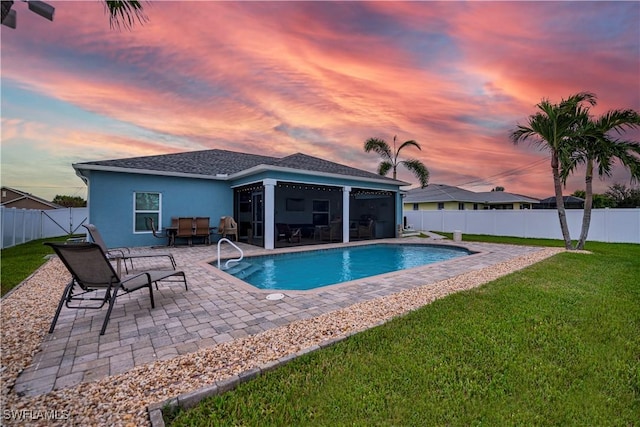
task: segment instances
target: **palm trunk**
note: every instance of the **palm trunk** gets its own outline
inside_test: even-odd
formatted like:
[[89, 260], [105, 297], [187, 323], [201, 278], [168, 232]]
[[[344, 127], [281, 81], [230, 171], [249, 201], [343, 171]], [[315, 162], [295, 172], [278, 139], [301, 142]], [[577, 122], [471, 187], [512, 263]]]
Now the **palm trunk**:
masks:
[[576, 249], [581, 250], [584, 248], [590, 225], [593, 197], [592, 187], [593, 173], [593, 161], [589, 158], [586, 165], [585, 184], [585, 200], [581, 233]]
[[557, 153], [553, 152], [551, 162], [555, 192], [557, 209], [561, 230], [565, 244], [565, 248], [568, 250], [573, 249], [567, 222], [566, 215], [562, 192], [562, 185], [559, 170], [559, 162]]

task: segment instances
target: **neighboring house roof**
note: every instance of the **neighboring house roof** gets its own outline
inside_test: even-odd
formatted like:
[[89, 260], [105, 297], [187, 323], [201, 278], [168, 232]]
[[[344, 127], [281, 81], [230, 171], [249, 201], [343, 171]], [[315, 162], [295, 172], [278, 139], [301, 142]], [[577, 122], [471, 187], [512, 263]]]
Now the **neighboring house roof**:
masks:
[[474, 203], [494, 204], [515, 203], [538, 203], [538, 199], [502, 191], [482, 192], [474, 192], [457, 187], [440, 184], [429, 184], [427, 187], [408, 190], [404, 199], [405, 203], [461, 202]]
[[417, 188], [408, 190], [404, 199], [404, 202], [414, 203], [435, 202], [449, 202], [453, 201], [464, 202], [476, 202], [475, 197], [476, 193], [456, 187], [440, 184], [430, 184], [423, 188]]
[[[584, 199], [574, 196], [563, 196], [563, 201], [566, 203], [583, 203]], [[540, 203], [545, 204], [555, 204], [556, 202], [556, 196], [552, 196], [547, 198], [540, 200]]]
[[77, 163], [72, 166], [78, 171], [87, 170], [101, 170], [106, 171], [207, 178], [220, 179], [231, 179], [267, 170], [292, 170], [299, 173], [335, 175], [362, 178], [366, 180], [388, 183], [403, 186], [409, 183], [392, 179], [373, 173], [300, 153], [295, 154], [281, 158], [257, 155], [217, 149], [208, 150], [100, 161]]
[[1, 189], [1, 205], [5, 207], [12, 207], [32, 209], [57, 209], [64, 207], [44, 199], [22, 191], [10, 187], [2, 186]]
[[[572, 196], [563, 196], [564, 204], [566, 208], [584, 208], [584, 199], [578, 197]], [[557, 207], [555, 195], [544, 199], [540, 201], [540, 205], [537, 207], [544, 208], [555, 208]]]
[[483, 203], [491, 204], [502, 203], [539, 203], [539, 199], [521, 195], [502, 191], [492, 191], [488, 192], [482, 192], [476, 193], [479, 199], [484, 199]]

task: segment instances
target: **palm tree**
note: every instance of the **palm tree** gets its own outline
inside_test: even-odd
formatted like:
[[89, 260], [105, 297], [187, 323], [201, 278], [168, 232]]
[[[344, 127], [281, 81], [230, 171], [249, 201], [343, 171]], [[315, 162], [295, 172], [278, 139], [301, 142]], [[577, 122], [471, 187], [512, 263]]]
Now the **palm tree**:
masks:
[[149, 20], [143, 11], [143, 7], [140, 1], [134, 0], [105, 0], [105, 9], [108, 13], [110, 18], [110, 27], [119, 29], [122, 25], [126, 29], [131, 29], [135, 23], [136, 19], [141, 25]]
[[393, 179], [397, 179], [397, 169], [398, 165], [402, 165], [410, 171], [413, 175], [417, 177], [422, 188], [427, 187], [429, 176], [429, 172], [427, 168], [421, 161], [416, 159], [400, 160], [398, 158], [401, 151], [406, 147], [413, 146], [421, 150], [420, 144], [413, 140], [404, 141], [396, 150], [396, 140], [397, 136], [393, 137], [393, 152], [388, 144], [384, 140], [377, 138], [370, 138], [365, 141], [364, 145], [364, 149], [367, 153], [373, 151], [381, 156], [383, 159], [378, 168], [378, 173], [385, 177], [389, 171], [393, 169]]
[[595, 167], [600, 178], [611, 176], [613, 163], [616, 159], [631, 172], [631, 181], [640, 180], [640, 142], [612, 139], [610, 134], [613, 130], [620, 135], [626, 129], [632, 129], [640, 127], [640, 114], [632, 109], [626, 110], [611, 110], [595, 120], [587, 114], [580, 117], [580, 134], [574, 142], [576, 150], [567, 164], [563, 165], [561, 173], [564, 182], [578, 165], [584, 163], [586, 167], [585, 178], [585, 202], [581, 234], [575, 249], [583, 250], [590, 225], [593, 196], [592, 184]]
[[587, 113], [588, 109], [583, 108], [582, 103], [594, 105], [596, 101], [595, 95], [588, 92], [581, 92], [564, 99], [558, 104], [552, 104], [548, 99], [544, 99], [536, 106], [539, 111], [529, 117], [527, 125], [520, 125], [511, 133], [510, 138], [514, 144], [529, 140], [543, 149], [550, 151], [551, 155], [551, 165], [559, 220], [566, 249], [572, 249], [571, 239], [568, 227], [562, 192], [562, 179], [560, 171], [560, 165], [568, 164], [573, 153], [573, 142], [576, 137], [581, 117]]

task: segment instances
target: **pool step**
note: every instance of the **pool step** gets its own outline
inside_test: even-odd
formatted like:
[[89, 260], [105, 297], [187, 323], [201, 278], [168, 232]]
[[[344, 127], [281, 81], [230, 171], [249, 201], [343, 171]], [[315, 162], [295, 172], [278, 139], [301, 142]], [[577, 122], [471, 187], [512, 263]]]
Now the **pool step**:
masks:
[[226, 273], [230, 274], [238, 278], [243, 279], [260, 270], [260, 267], [245, 261], [237, 263], [230, 263], [228, 270], [223, 268]]

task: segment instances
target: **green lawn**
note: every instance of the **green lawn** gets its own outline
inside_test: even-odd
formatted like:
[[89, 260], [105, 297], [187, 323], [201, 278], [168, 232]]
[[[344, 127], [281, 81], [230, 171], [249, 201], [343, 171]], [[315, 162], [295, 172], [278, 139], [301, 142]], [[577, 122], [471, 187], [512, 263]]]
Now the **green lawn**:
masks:
[[[208, 398], [192, 410], [167, 415], [170, 426], [207, 426], [398, 425], [477, 425], [638, 426], [640, 417], [640, 245], [589, 243], [587, 247], [593, 254], [564, 253], [476, 289], [448, 296], [412, 313], [352, 337], [333, 346], [304, 356], [220, 396]], [[508, 239], [512, 242], [536, 244], [533, 240]], [[504, 241], [481, 236], [482, 241]]]
[[10, 290], [19, 284], [30, 275], [46, 261], [45, 256], [48, 254], [53, 254], [53, 250], [47, 246], [43, 245], [43, 242], [50, 241], [66, 241], [70, 236], [57, 237], [31, 241], [17, 246], [0, 250], [0, 271], [1, 295], [3, 296]]

